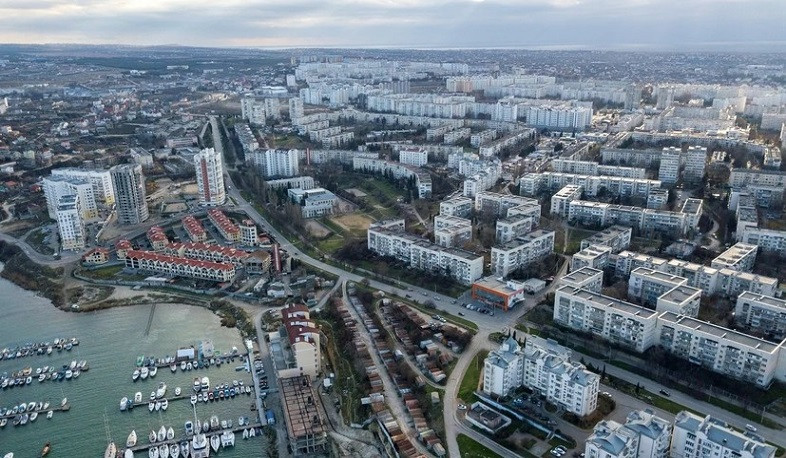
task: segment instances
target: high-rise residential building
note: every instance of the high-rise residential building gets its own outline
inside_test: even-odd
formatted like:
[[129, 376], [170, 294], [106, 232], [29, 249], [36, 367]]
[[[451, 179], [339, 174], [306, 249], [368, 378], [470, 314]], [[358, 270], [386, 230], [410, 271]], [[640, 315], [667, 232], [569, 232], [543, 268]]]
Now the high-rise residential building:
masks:
[[658, 178], [663, 184], [673, 184], [677, 182], [679, 178], [682, 155], [680, 148], [672, 147], [662, 149]]
[[692, 182], [700, 182], [704, 177], [707, 158], [707, 148], [699, 146], [689, 146], [684, 155], [684, 166], [683, 177], [685, 181]]
[[60, 197], [58, 201], [58, 205], [56, 217], [62, 250], [80, 250], [85, 248], [85, 232], [84, 221], [81, 215], [79, 199], [79, 195], [75, 194], [68, 194]]
[[289, 99], [288, 103], [289, 107], [289, 111], [290, 119], [293, 124], [299, 124], [300, 119], [304, 116], [304, 111], [303, 100], [298, 97], [294, 97]]
[[144, 176], [140, 165], [132, 164], [121, 164], [111, 168], [110, 173], [115, 192], [117, 219], [118, 223], [126, 225], [137, 224], [146, 221], [149, 217], [149, 213], [146, 198], [146, 193]]
[[745, 291], [738, 296], [734, 313], [737, 324], [742, 324], [752, 329], [766, 333], [778, 339], [783, 339], [786, 335], [786, 300]]
[[774, 458], [776, 451], [775, 447], [766, 443], [763, 439], [751, 431], [742, 432], [734, 430], [722, 420], [709, 416], [703, 418], [688, 411], [682, 411], [675, 416], [670, 455], [674, 457], [689, 458], [720, 457], [753, 458]]
[[266, 177], [289, 177], [298, 175], [299, 171], [299, 166], [298, 162], [299, 156], [298, 150], [291, 149], [287, 150], [269, 149], [262, 153], [262, 161], [261, 165], [263, 173]]
[[226, 200], [223, 171], [223, 164], [221, 153], [217, 152], [214, 148], [208, 148], [203, 150], [193, 158], [196, 171], [196, 180], [198, 189], [200, 205], [210, 206], [223, 205]]
[[98, 210], [95, 198], [93, 186], [89, 181], [83, 178], [51, 176], [44, 179], [42, 185], [47, 204], [48, 211], [50, 218], [56, 219], [60, 198], [66, 195], [78, 195], [80, 204], [81, 218], [88, 220], [98, 217]]
[[94, 198], [95, 202], [110, 206], [115, 203], [115, 194], [110, 172], [106, 170], [91, 170], [71, 168], [63, 168], [59, 169], [54, 169], [50, 172], [52, 178], [58, 177], [80, 179], [85, 179], [91, 183], [93, 187]]

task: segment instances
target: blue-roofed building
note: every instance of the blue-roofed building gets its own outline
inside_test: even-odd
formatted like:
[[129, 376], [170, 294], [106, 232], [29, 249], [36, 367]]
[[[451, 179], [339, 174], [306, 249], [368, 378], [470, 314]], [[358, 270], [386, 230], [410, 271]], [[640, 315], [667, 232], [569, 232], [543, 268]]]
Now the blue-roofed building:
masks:
[[702, 417], [687, 411], [682, 411], [675, 416], [673, 436], [671, 447], [671, 456], [676, 456], [684, 458], [724, 457], [745, 458], [773, 458], [777, 449], [773, 446], [765, 443], [764, 439], [750, 431], [743, 432], [735, 430], [722, 420], [710, 416]]

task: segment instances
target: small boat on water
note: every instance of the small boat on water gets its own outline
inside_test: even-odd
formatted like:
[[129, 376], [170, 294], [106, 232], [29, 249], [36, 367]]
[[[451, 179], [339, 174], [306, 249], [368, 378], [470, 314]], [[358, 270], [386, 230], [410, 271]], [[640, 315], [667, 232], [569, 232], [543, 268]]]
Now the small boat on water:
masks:
[[206, 433], [207, 432], [211, 429], [210, 428], [209, 422], [205, 421], [202, 425], [202, 431]]
[[178, 457], [180, 452], [180, 448], [178, 444], [173, 444], [171, 445], [170, 446], [170, 456], [174, 458], [176, 458]]
[[149, 375], [151, 378], [156, 376], [158, 368], [156, 367], [158, 366], [152, 366], [149, 371]]
[[156, 411], [160, 411], [161, 409], [161, 401], [156, 401], [154, 405], [155, 412]]
[[221, 427], [222, 429], [226, 429], [228, 427], [227, 425], [227, 421], [225, 420], [221, 420]]
[[117, 453], [117, 449], [115, 444], [114, 442], [110, 442], [107, 447], [105, 451], [104, 458], [116, 458]]
[[188, 421], [186, 421], [184, 425], [185, 431], [187, 435], [192, 435], [194, 430], [194, 428], [193, 421], [192, 423], [189, 419]]
[[163, 444], [159, 446], [159, 456], [162, 458], [168, 458], [169, 456], [169, 449], [167, 445]]
[[186, 370], [190, 371], [193, 370], [194, 367], [192, 363], [190, 362], [189, 361], [186, 365]]
[[249, 437], [251, 438], [256, 436], [256, 430], [253, 426], [252, 428], [249, 428]]
[[243, 430], [242, 435], [243, 439], [248, 439], [249, 435], [248, 430], [247, 428]]
[[[216, 430], [214, 429], [218, 429], [219, 425], [219, 421], [218, 416], [214, 415], [210, 417], [210, 421], [209, 425], [211, 429]], [[225, 420], [222, 427], [226, 428], [225, 424]]]
[[139, 369], [134, 369], [133, 373], [132, 374], [132, 381], [135, 382], [140, 378], [141, 372]]
[[174, 439], [175, 434], [174, 429], [170, 426], [167, 431], [166, 436], [167, 440], [171, 440]]
[[199, 378], [197, 377], [195, 378], [194, 379], [193, 385], [193, 389], [195, 392], [199, 392], [201, 389], [201, 382]]
[[170, 369], [172, 373], [175, 373], [177, 370], [177, 366], [174, 362], [170, 364]]
[[120, 409], [121, 411], [125, 411], [128, 405], [128, 399], [127, 397], [123, 397], [120, 401]]
[[158, 447], [151, 447], [149, 450], [149, 458], [159, 458], [159, 454]]
[[149, 412], [153, 412], [155, 409], [155, 407], [156, 403], [152, 401], [150, 403], [149, 401], [148, 408]]
[[136, 392], [134, 396], [134, 402], [137, 403], [141, 403], [143, 398], [143, 396], [141, 392]]
[[180, 367], [181, 371], [185, 371], [187, 367], [187, 365], [186, 361], [182, 361], [180, 365]]
[[166, 383], [162, 382], [161, 382], [158, 387], [156, 391], [156, 398], [160, 399], [164, 397], [166, 393], [167, 389], [167, 387]]
[[36, 420], [38, 416], [38, 412], [32, 412], [30, 415], [30, 422], [32, 422]]
[[136, 361], [136, 365], [137, 367], [141, 367], [144, 363], [145, 359], [144, 355], [139, 355]]
[[[51, 449], [51, 444], [50, 442], [46, 442], [46, 443], [42, 449], [41, 453], [41, 457], [45, 457], [46, 456], [50, 453]], [[12, 458], [13, 457], [13, 453], [11, 453]]]
[[181, 442], [180, 445], [180, 453], [182, 458], [187, 458], [189, 457], [191, 452], [190, 449], [188, 442]]
[[180, 387], [176, 387], [174, 392], [175, 394], [175, 396], [180, 396], [181, 392], [181, 388]]
[[126, 447], [128, 448], [133, 447], [136, 445], [137, 441], [137, 435], [135, 431], [136, 430], [132, 430], [127, 439], [126, 443]]
[[48, 410], [46, 417], [47, 419], [51, 419], [53, 416], [53, 412], [51, 409], [49, 412]]
[[134, 452], [130, 449], [126, 449], [124, 453], [124, 458], [134, 458]]
[[161, 403], [161, 410], [166, 411], [168, 407], [168, 401], [167, 399], [163, 399], [163, 400]]
[[149, 435], [149, 441], [151, 444], [156, 442], [157, 440], [157, 435], [155, 431], [151, 430], [150, 434]]
[[67, 398], [63, 398], [61, 402], [61, 407], [65, 407], [66, 406], [68, 402]]
[[192, 394], [190, 400], [190, 401], [193, 407], [197, 402], [197, 396], [196, 394]]
[[235, 435], [233, 432], [229, 431], [224, 431], [221, 435], [221, 443], [222, 447], [227, 447], [236, 445], [235, 444]]
[[201, 386], [202, 390], [209, 390], [210, 386], [210, 381], [208, 377], [206, 376], [201, 378]]
[[149, 375], [149, 371], [147, 367], [143, 367], [140, 371], [140, 378], [143, 380], [147, 379], [148, 375]]
[[165, 426], [161, 426], [157, 434], [157, 440], [160, 442], [164, 441], [166, 438], [167, 431]]
[[218, 451], [220, 447], [220, 439], [218, 435], [214, 435], [210, 437], [210, 445], [214, 452], [218, 452]]

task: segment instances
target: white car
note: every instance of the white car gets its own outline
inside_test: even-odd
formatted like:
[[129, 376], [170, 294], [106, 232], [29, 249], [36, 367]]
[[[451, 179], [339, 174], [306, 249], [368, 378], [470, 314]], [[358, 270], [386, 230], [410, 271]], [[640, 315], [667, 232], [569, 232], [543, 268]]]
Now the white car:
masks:
[[456, 407], [458, 407], [458, 410], [466, 410], [467, 408], [467, 406], [463, 404], [460, 404]]

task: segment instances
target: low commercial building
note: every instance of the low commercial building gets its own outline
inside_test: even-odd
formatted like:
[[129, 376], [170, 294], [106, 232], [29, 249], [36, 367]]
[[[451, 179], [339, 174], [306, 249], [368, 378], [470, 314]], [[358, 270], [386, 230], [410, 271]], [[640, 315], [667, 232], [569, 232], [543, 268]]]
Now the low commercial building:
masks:
[[735, 318], [736, 322], [756, 331], [769, 335], [778, 339], [782, 339], [786, 337], [786, 300], [745, 291], [738, 296], [735, 309]]
[[610, 248], [614, 254], [629, 248], [632, 234], [632, 228], [618, 225], [613, 225], [586, 238], [581, 241], [580, 247], [581, 251], [591, 245], [606, 246]]
[[776, 377], [780, 380], [786, 379], [786, 372], [779, 368], [781, 345], [777, 344], [717, 325], [690, 317], [676, 314], [672, 312], [663, 312], [658, 319], [659, 344], [662, 348], [679, 357], [718, 373], [753, 384], [766, 389]]
[[512, 423], [511, 419], [497, 411], [486, 406], [480, 402], [475, 402], [469, 408], [465, 417], [467, 421], [474, 426], [489, 433], [494, 434]]
[[674, 421], [673, 436], [670, 451], [670, 456], [688, 458], [723, 457], [748, 458], [774, 458], [776, 451], [775, 447], [766, 443], [763, 438], [749, 431], [743, 432], [735, 430], [725, 422], [717, 418], [709, 416], [702, 417], [688, 411], [681, 411], [676, 416]]
[[491, 268], [495, 275], [504, 277], [521, 267], [525, 266], [542, 258], [553, 252], [555, 233], [554, 231], [536, 230], [506, 243], [492, 247], [491, 254]]
[[280, 378], [279, 382], [289, 445], [294, 456], [309, 456], [324, 453], [328, 445], [327, 427], [317, 403], [317, 395], [311, 383], [311, 377], [305, 375], [296, 377]]
[[234, 264], [197, 260], [174, 256], [170, 256], [147, 251], [129, 250], [125, 254], [125, 264], [127, 268], [174, 276], [221, 282], [231, 282], [234, 278], [236, 273]]
[[488, 306], [507, 311], [525, 298], [526, 289], [522, 283], [511, 280], [503, 281], [493, 277], [486, 277], [474, 282], [471, 289], [471, 296], [473, 300], [481, 302]]

